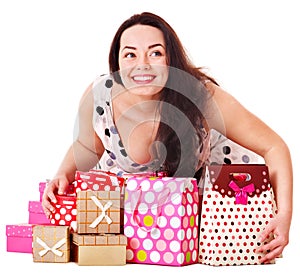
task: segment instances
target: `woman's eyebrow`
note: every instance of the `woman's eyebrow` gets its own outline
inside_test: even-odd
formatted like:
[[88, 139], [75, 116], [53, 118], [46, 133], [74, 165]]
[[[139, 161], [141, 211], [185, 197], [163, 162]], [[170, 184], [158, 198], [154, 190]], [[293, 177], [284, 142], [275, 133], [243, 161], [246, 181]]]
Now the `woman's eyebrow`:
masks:
[[[148, 49], [151, 49], [155, 47], [159, 46], [163, 48], [165, 47], [161, 44], [159, 43], [158, 43], [148, 46]], [[121, 51], [125, 50], [126, 49], [135, 50], [138, 48], [131, 46], [124, 46], [122, 50]]]
[[122, 51], [126, 49], [136, 50], [136, 47], [128, 46], [127, 46], [123, 47], [124, 48], [120, 51]]
[[163, 49], [164, 47], [162, 44], [158, 43], [156, 44], [151, 45], [147, 48], [149, 49], [159, 46], [161, 46]]

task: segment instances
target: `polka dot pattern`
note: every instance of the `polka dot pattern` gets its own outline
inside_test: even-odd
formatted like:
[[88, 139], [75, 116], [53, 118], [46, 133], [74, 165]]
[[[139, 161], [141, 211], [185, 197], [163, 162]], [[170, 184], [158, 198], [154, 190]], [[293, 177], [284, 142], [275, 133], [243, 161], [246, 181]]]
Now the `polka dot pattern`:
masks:
[[77, 192], [87, 190], [89, 189], [95, 191], [103, 191], [101, 190], [110, 191], [120, 191], [120, 189], [124, 184], [124, 178], [122, 178], [113, 173], [109, 172], [106, 172], [98, 170], [91, 170], [87, 172], [77, 171], [76, 172], [75, 177], [75, 181], [73, 182], [74, 188], [75, 193], [79, 193]]
[[[276, 206], [272, 187], [270, 186], [263, 191], [252, 196], [248, 196], [247, 204], [237, 204], [234, 196], [230, 197], [214, 189], [214, 183], [222, 185], [221, 181], [228, 183], [229, 174], [236, 171], [235, 166], [230, 165], [222, 167], [223, 172], [216, 172], [216, 167], [209, 166], [206, 175], [202, 203], [199, 240], [199, 263], [216, 266], [223, 265], [240, 265], [259, 264], [259, 260], [264, 254], [255, 252], [257, 248], [261, 243], [258, 241], [260, 234], [276, 213]], [[262, 173], [261, 177], [263, 178], [263, 171], [268, 167], [261, 165], [256, 166], [258, 173]], [[267, 243], [273, 239], [272, 235], [263, 243]], [[226, 172], [223, 170], [227, 170], [227, 176], [223, 176]], [[247, 169], [247, 165], [244, 165], [243, 169]]]
[[40, 201], [29, 201], [28, 204], [28, 212], [29, 210], [28, 223], [31, 224], [49, 224], [50, 222], [49, 220], [45, 214], [42, 206], [42, 202]]
[[125, 197], [124, 218], [124, 234], [128, 237], [127, 254], [127, 262], [136, 263], [167, 265], [186, 265], [198, 262], [198, 203], [199, 205], [197, 181], [191, 178], [149, 177], [138, 177], [130, 177], [127, 181]]
[[28, 253], [32, 253], [32, 242], [33, 234], [32, 227], [33, 229], [33, 224], [27, 224], [23, 223], [25, 224], [6, 225], [6, 230], [7, 242], [6, 244], [8, 253], [9, 252], [17, 252]]
[[76, 231], [77, 229], [77, 223], [76, 218], [77, 214], [76, 201], [76, 196], [68, 196], [56, 195], [57, 203], [55, 204], [51, 204], [55, 207], [55, 212], [50, 215], [50, 223], [54, 225], [69, 226], [71, 231]]
[[6, 226], [6, 236], [11, 237], [27, 237], [32, 238], [32, 230], [33, 224], [27, 224], [23, 223], [25, 224], [7, 225]]
[[99, 167], [103, 170], [109, 170], [116, 173], [123, 171], [131, 173], [150, 172], [148, 171], [158, 170], [161, 164], [157, 161], [152, 161], [148, 163], [144, 164], [135, 163], [127, 153], [114, 122], [112, 106], [112, 93], [111, 93], [114, 83], [112, 75], [101, 75], [95, 79], [93, 85], [94, 103], [93, 124], [95, 131], [101, 140], [105, 148], [105, 152], [102, 156], [99, 162]]
[[263, 163], [263, 159], [258, 155], [251, 151], [241, 146], [227, 138], [225, 136], [214, 130], [211, 130], [210, 143], [211, 148], [209, 160], [208, 160], [210, 164], [242, 164], [259, 163]]

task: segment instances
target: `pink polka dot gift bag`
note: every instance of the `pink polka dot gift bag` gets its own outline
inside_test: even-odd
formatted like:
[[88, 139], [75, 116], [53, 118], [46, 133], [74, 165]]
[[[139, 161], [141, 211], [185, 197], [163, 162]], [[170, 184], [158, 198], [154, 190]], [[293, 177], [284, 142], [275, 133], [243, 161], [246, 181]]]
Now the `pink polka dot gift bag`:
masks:
[[203, 195], [200, 195], [201, 213], [199, 240], [199, 263], [216, 266], [233, 265], [250, 265], [260, 264], [259, 260], [264, 254], [255, 252], [259, 245], [265, 244], [273, 239], [273, 234], [263, 243], [258, 242], [260, 234], [276, 213], [276, 206], [272, 186], [269, 178], [268, 167], [263, 164], [233, 164], [229, 165], [214, 165], [208, 166], [205, 179], [200, 189], [200, 193], [203, 186]]
[[150, 177], [133, 176], [127, 179], [125, 191], [124, 216], [124, 233], [128, 240], [126, 259], [128, 263], [152, 264], [176, 266], [180, 266], [198, 263], [198, 236], [199, 206], [199, 193], [196, 179], [192, 178]]

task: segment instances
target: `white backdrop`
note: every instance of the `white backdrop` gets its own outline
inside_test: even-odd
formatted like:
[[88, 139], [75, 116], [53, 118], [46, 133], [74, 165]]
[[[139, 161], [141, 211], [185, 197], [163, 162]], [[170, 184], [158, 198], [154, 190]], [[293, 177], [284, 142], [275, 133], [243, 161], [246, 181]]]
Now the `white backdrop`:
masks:
[[[159, 0], [145, 1], [123, 0], [105, 1], [87, 0], [83, 1], [55, 0], [50, 1], [38, 0], [1, 0], [0, 5], [0, 105], [1, 133], [0, 137], [1, 181], [1, 206], [0, 249], [1, 266], [11, 269], [25, 268], [34, 273], [40, 272], [63, 273], [67, 271], [95, 273], [99, 271], [113, 271], [112, 267], [80, 267], [74, 264], [44, 264], [32, 263], [31, 254], [6, 253], [5, 225], [19, 223], [28, 221], [27, 205], [29, 200], [39, 199], [38, 186], [39, 182], [52, 177], [73, 137], [73, 128], [78, 104], [83, 91], [97, 75], [108, 72], [108, 53], [111, 40], [119, 25], [131, 15], [144, 11], [154, 12], [166, 19], [176, 31], [195, 64], [206, 67], [222, 86], [237, 98], [247, 107], [266, 122], [284, 138], [290, 147], [293, 159], [295, 172], [295, 186], [294, 215], [289, 246], [285, 250], [284, 257], [274, 266], [253, 266], [226, 268], [216, 268], [197, 265], [180, 268], [181, 273], [190, 271], [233, 272], [264, 271], [283, 271], [289, 266], [296, 266], [299, 252], [299, 199], [297, 200], [299, 172], [299, 143], [296, 134], [299, 130], [297, 119], [300, 113], [296, 97], [299, 92], [298, 77], [300, 60], [299, 51], [300, 45], [298, 37], [300, 22], [296, 0], [271, 1], [205, 0], [165, 1]], [[116, 269], [125, 273], [152, 272], [158, 270], [166, 270], [165, 266], [127, 265]], [[169, 267], [167, 270], [178, 274], [179, 268]]]

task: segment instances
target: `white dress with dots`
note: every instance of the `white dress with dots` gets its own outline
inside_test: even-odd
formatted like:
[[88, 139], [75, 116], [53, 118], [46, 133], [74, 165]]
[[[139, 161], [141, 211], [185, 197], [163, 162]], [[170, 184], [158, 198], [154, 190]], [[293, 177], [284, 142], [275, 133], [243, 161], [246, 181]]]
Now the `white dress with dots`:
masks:
[[[97, 77], [93, 84], [94, 105], [93, 118], [93, 125], [95, 131], [101, 140], [105, 149], [104, 153], [96, 167], [103, 170], [113, 172], [120, 176], [124, 173], [133, 173], [154, 172], [158, 170], [158, 166], [157, 162], [153, 161], [146, 164], [139, 164], [130, 159], [126, 152], [119, 135], [113, 119], [111, 89], [112, 91], [113, 81], [111, 75], [102, 75]], [[208, 135], [207, 133], [203, 144], [204, 148], [200, 156], [202, 160], [199, 168], [204, 164], [219, 164], [242, 163], [254, 163], [258, 162], [259, 158], [256, 154], [234, 143], [221, 134], [213, 130]]]

